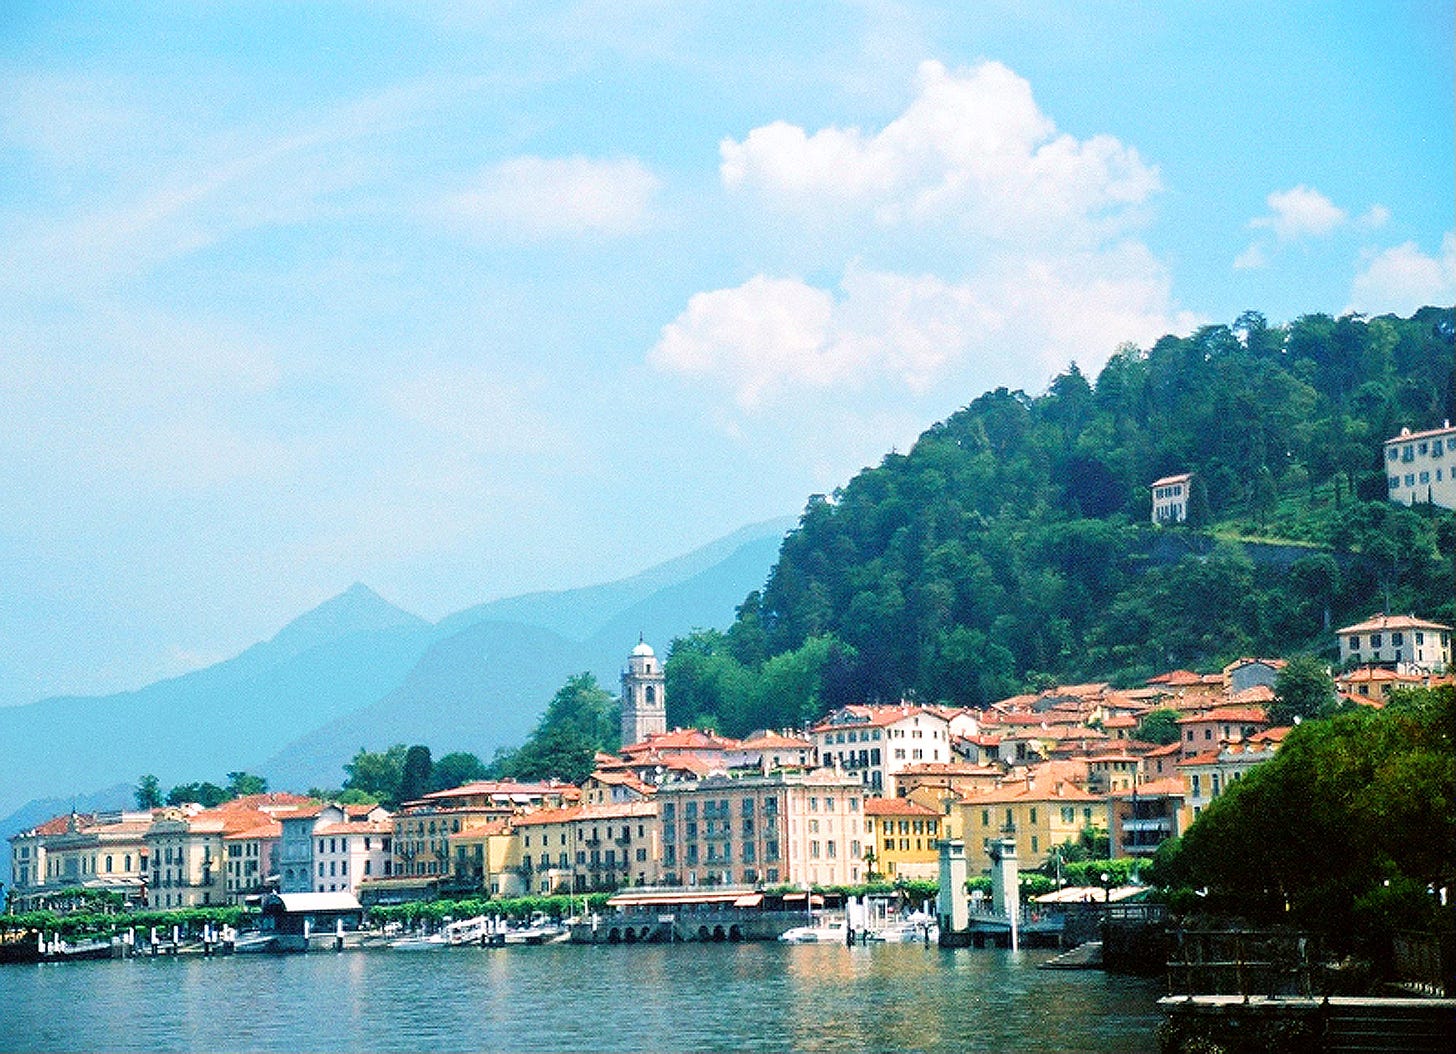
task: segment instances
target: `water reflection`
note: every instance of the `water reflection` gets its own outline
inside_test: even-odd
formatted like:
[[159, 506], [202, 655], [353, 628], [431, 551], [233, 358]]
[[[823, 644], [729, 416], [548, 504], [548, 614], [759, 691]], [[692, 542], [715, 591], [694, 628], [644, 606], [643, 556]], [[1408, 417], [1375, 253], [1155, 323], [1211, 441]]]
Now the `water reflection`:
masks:
[[842, 1052], [896, 1050], [935, 1052], [995, 1051], [1152, 1052], [1156, 985], [1094, 973], [1036, 971], [1045, 954], [941, 949], [916, 945], [722, 945], [451, 949], [413, 954], [386, 952], [86, 963], [0, 968], [0, 1050], [392, 1050], [612, 1051], [651, 1050]]

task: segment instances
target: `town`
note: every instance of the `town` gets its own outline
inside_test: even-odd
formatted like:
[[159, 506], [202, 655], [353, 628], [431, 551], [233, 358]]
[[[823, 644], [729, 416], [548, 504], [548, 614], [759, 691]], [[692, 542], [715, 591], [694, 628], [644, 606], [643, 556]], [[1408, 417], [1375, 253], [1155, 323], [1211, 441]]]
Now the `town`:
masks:
[[[837, 888], [938, 881], [940, 843], [963, 841], [970, 875], [990, 873], [993, 842], [1012, 831], [1018, 859], [1034, 867], [1080, 846], [1108, 859], [1148, 860], [1165, 840], [1183, 832], [1211, 801], [1278, 750], [1290, 727], [1272, 720], [1284, 659], [1243, 658], [1212, 674], [1170, 670], [1133, 689], [1099, 683], [1059, 686], [1002, 700], [982, 711], [916, 703], [849, 705], [805, 730], [765, 730], [737, 740], [698, 729], [667, 729], [664, 666], [649, 644], [633, 647], [621, 677], [621, 752], [596, 755], [596, 769], [582, 783], [478, 781], [426, 794], [391, 811], [379, 805], [328, 802], [283, 792], [247, 794], [211, 808], [192, 803], [140, 811], [61, 815], [12, 837], [13, 874], [6, 901], [12, 914], [45, 907], [80, 889], [113, 892], [127, 908], [257, 907], [271, 894], [336, 894], [325, 903], [363, 909], [432, 899], [663, 890], [691, 891]], [[1379, 708], [1392, 689], [1451, 683], [1451, 627], [1408, 615], [1380, 614], [1338, 630], [1341, 663], [1332, 683], [1345, 704]]]

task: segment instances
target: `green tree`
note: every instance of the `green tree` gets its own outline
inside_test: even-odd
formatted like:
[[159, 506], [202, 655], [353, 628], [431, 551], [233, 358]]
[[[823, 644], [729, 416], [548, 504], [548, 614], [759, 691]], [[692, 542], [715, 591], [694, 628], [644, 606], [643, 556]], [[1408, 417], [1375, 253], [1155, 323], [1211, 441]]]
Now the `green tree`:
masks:
[[265, 778], [242, 771], [236, 771], [227, 773], [228, 779], [227, 791], [231, 797], [242, 797], [266, 793], [268, 788], [267, 782]]
[[475, 754], [467, 752], [453, 752], [443, 756], [434, 763], [431, 775], [431, 789], [436, 791], [455, 788], [469, 783], [487, 778], [488, 774], [486, 766]]
[[1326, 715], [1334, 706], [1336, 697], [1332, 680], [1323, 662], [1314, 655], [1295, 655], [1276, 676], [1274, 704], [1269, 707], [1269, 719], [1277, 725], [1290, 725], [1296, 722]]
[[196, 803], [208, 808], [216, 807], [232, 797], [227, 790], [209, 782], [195, 782], [175, 786], [167, 793], [166, 804], [177, 805], [188, 803]]
[[418, 800], [429, 791], [433, 769], [430, 748], [424, 745], [413, 745], [408, 748], [402, 768], [400, 784], [397, 793], [397, 802], [401, 803]]
[[343, 766], [347, 775], [344, 785], [344, 790], [358, 790], [375, 797], [378, 801], [391, 804], [397, 804], [408, 747], [404, 744], [394, 744], [382, 753], [369, 751], [361, 747], [352, 760]]
[[560, 779], [570, 782], [580, 782], [594, 770], [597, 751], [615, 752], [620, 744], [620, 710], [612, 696], [599, 686], [591, 672], [571, 676], [550, 702], [532, 734], [520, 748], [494, 760], [490, 768], [492, 775], [529, 780]]
[[138, 784], [134, 791], [134, 795], [137, 807], [142, 810], [148, 810], [160, 807], [163, 803], [163, 797], [158, 778], [150, 773], [140, 777]]
[[1178, 721], [1182, 715], [1179, 711], [1169, 708], [1158, 708], [1148, 712], [1139, 722], [1134, 733], [1136, 740], [1163, 745], [1179, 742], [1180, 736]]

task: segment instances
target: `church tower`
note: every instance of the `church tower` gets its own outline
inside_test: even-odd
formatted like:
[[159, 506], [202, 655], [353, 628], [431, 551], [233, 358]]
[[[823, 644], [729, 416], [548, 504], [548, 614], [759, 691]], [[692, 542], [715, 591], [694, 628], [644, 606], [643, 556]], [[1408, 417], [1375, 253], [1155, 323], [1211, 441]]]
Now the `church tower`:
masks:
[[666, 732], [665, 695], [665, 682], [662, 667], [652, 648], [640, 639], [639, 644], [633, 649], [621, 679], [621, 742], [623, 747], [645, 740], [651, 733]]

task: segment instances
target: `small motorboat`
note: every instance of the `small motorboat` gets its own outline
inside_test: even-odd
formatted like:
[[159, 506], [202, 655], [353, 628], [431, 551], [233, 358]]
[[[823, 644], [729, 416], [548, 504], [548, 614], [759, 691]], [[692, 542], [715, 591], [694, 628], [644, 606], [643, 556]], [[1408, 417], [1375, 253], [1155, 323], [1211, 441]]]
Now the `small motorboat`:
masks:
[[778, 937], [779, 941], [789, 943], [835, 943], [844, 944], [848, 943], [848, 931], [846, 919], [841, 918], [834, 919], [821, 919], [812, 925], [797, 927], [787, 930]]
[[441, 932], [427, 935], [413, 935], [400, 938], [389, 943], [389, 948], [400, 951], [434, 951], [449, 947], [449, 940], [445, 933]]
[[245, 931], [236, 934], [231, 941], [232, 951], [236, 954], [270, 952], [275, 950], [276, 942], [276, 934], [257, 931]]
[[930, 943], [938, 941], [939, 933], [938, 925], [934, 917], [923, 912], [914, 912], [883, 927], [870, 933], [868, 939], [894, 943]]

